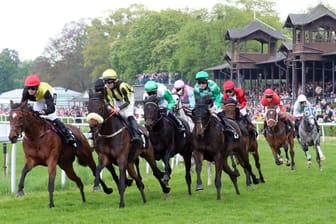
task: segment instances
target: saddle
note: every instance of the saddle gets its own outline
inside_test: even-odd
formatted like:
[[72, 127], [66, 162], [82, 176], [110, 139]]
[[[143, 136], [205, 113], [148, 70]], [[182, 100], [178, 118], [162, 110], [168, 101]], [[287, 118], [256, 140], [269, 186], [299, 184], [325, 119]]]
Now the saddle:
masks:
[[234, 139], [236, 140], [240, 138], [239, 134], [236, 129], [231, 124], [229, 120], [234, 121], [233, 119], [226, 118], [223, 112], [219, 112], [218, 114], [213, 114], [213, 116], [217, 118], [216, 121], [218, 121], [218, 125], [219, 123], [222, 128], [223, 133], [224, 132], [229, 132], [227, 133], [233, 134]]

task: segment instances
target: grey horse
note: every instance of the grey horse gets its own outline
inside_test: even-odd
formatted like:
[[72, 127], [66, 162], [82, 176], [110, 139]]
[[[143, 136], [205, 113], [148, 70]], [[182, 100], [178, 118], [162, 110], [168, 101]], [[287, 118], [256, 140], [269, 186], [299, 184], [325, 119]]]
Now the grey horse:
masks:
[[315, 119], [315, 109], [311, 106], [307, 106], [306, 108], [305, 106], [303, 117], [300, 123], [299, 128], [299, 136], [300, 136], [299, 140], [298, 140], [305, 154], [307, 161], [307, 165], [310, 169], [311, 165], [312, 167], [311, 156], [308, 150], [309, 146], [315, 146], [316, 152], [316, 160], [318, 164], [320, 170], [322, 171], [322, 168], [321, 161], [326, 159], [321, 149], [320, 144], [320, 135], [319, 131], [318, 126]]

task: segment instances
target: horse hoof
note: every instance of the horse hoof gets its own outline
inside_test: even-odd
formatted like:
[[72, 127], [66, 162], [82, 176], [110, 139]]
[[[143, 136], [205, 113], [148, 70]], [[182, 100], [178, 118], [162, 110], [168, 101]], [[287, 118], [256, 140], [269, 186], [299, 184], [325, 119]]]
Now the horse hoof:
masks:
[[128, 187], [132, 185], [133, 181], [133, 179], [126, 179], [126, 186], [128, 186]]
[[198, 185], [196, 188], [196, 191], [203, 190], [203, 186], [202, 185]]
[[24, 192], [22, 191], [17, 192], [17, 195], [15, 196], [19, 197], [23, 197], [24, 196]]
[[168, 186], [164, 188], [163, 191], [165, 194], [169, 193], [170, 191], [170, 186], [169, 188]]
[[312, 167], [312, 162], [310, 161], [307, 162], [307, 167], [310, 168]]
[[113, 191], [113, 189], [111, 188], [107, 188], [104, 192], [107, 194], [111, 194]]
[[97, 192], [100, 191], [100, 186], [94, 186], [93, 188], [93, 192]]
[[323, 155], [321, 156], [320, 157], [321, 162], [322, 161], [326, 159], [327, 158]]

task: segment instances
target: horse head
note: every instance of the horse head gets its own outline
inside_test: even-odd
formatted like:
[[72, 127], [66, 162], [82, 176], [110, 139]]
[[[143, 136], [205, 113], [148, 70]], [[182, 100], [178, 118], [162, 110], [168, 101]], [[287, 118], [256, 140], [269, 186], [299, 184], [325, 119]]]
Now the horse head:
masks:
[[304, 108], [303, 119], [307, 122], [308, 122], [310, 126], [316, 125], [315, 124], [315, 109], [311, 106], [307, 106]]
[[223, 110], [225, 117], [229, 118], [233, 120], [237, 119], [236, 118], [236, 115], [237, 101], [232, 98], [228, 98], [227, 100], [223, 102]]
[[204, 134], [205, 129], [208, 127], [210, 121], [211, 115], [210, 111], [209, 110], [209, 106], [208, 104], [200, 103], [196, 103], [195, 107], [192, 111], [192, 119], [195, 125], [194, 129], [197, 136], [203, 136]]
[[102, 124], [107, 117], [108, 119], [109, 114], [106, 103], [105, 102], [105, 97], [103, 93], [101, 92], [93, 92], [91, 89], [89, 92], [89, 98], [88, 107], [87, 105], [88, 111], [87, 120], [91, 129], [93, 129], [93, 131], [97, 130], [98, 124]]
[[275, 108], [273, 107], [268, 107], [267, 110], [265, 118], [266, 116], [266, 122], [268, 127], [273, 128], [277, 125], [278, 121], [278, 114]]
[[156, 123], [162, 118], [162, 115], [160, 111], [159, 102], [160, 99], [156, 96], [147, 96], [144, 102], [144, 115], [145, 127], [149, 130], [151, 130]]
[[28, 107], [27, 102], [28, 101], [25, 101], [21, 103], [14, 103], [11, 99], [10, 104], [10, 110], [9, 114], [10, 130], [9, 135], [8, 137], [11, 142], [12, 143], [16, 143], [18, 139], [18, 138], [22, 137], [22, 132], [24, 132], [27, 126], [28, 127], [29, 127], [32, 119], [34, 117], [32, 109]]

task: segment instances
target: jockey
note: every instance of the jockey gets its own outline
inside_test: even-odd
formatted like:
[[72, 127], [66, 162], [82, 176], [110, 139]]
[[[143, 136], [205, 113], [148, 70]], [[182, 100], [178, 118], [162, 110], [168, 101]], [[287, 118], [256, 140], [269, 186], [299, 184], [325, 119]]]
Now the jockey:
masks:
[[175, 117], [172, 111], [174, 107], [175, 103], [175, 101], [171, 93], [166, 87], [164, 84], [158, 83], [154, 81], [150, 80], [145, 83], [144, 88], [145, 92], [144, 95], [144, 99], [151, 96], [155, 96], [159, 98], [159, 105], [160, 109], [166, 113], [167, 117], [171, 119], [175, 124], [180, 134], [185, 132], [185, 128], [183, 124], [180, 120]]
[[[242, 118], [245, 122], [247, 124], [247, 128], [249, 132], [253, 132], [252, 131], [256, 133], [254, 125], [253, 125], [251, 120], [247, 113], [246, 106], [247, 106], [247, 102], [244, 90], [235, 86], [235, 83], [230, 80], [227, 80], [223, 85], [224, 92], [223, 97], [223, 102], [227, 101], [230, 98], [234, 99], [237, 103], [236, 118], [238, 120]], [[242, 116], [239, 115], [241, 114]]]
[[[280, 120], [284, 122], [285, 124], [286, 131], [288, 134], [291, 128], [290, 120], [287, 119], [284, 107], [280, 97], [279, 97], [277, 93], [276, 93], [271, 89], [266, 89], [264, 92], [260, 102], [261, 105], [263, 106], [262, 111], [264, 113], [264, 117], [265, 117], [267, 110], [268, 107], [275, 107], [276, 110], [279, 115]], [[264, 121], [264, 126], [262, 132], [265, 136], [265, 129], [267, 125], [265, 118]]]
[[[109, 110], [118, 113], [127, 118], [130, 126], [131, 142], [136, 143], [143, 145], [142, 139], [138, 130], [138, 126], [137, 122], [134, 117], [134, 95], [133, 86], [119, 79], [117, 73], [112, 69], [108, 69], [103, 72], [102, 77], [104, 81], [105, 85], [106, 96], [107, 100], [110, 104], [108, 107]], [[97, 82], [95, 88], [100, 87]]]
[[172, 94], [178, 94], [181, 98], [182, 107], [190, 109], [192, 109], [195, 107], [195, 103], [194, 90], [192, 87], [186, 84], [185, 84], [183, 80], [178, 80], [174, 82], [174, 87], [172, 90]]
[[197, 82], [194, 88], [195, 101], [199, 100], [204, 97], [208, 97], [214, 101], [213, 105], [210, 109], [211, 113], [218, 112], [221, 110], [222, 101], [222, 97], [221, 95], [219, 86], [213, 81], [209, 80], [209, 76], [207, 72], [203, 71], [201, 71], [197, 73], [195, 79], [196, 77]]
[[45, 115], [48, 120], [52, 121], [54, 126], [61, 135], [64, 140], [65, 140], [66, 144], [71, 144], [75, 148], [77, 148], [77, 143], [76, 138], [70, 129], [66, 128], [62, 121], [56, 117], [56, 112], [55, 105], [56, 93], [53, 93], [53, 88], [49, 84], [45, 82], [41, 82], [39, 76], [35, 74], [31, 75], [28, 75], [25, 80], [24, 89], [22, 95], [21, 102], [28, 101], [26, 100], [34, 101], [33, 110], [39, 115]]
[[211, 108], [209, 109], [211, 113], [216, 113], [221, 120], [223, 125], [224, 125], [224, 131], [228, 131], [232, 133], [235, 139], [239, 139], [239, 135], [236, 131], [234, 127], [231, 126], [230, 122], [226, 120], [228, 118], [225, 118], [224, 114], [221, 110], [222, 104], [222, 95], [221, 95], [219, 86], [213, 81], [209, 80], [209, 76], [207, 72], [203, 71], [201, 71], [196, 74], [196, 78], [197, 82], [194, 88], [194, 92], [196, 101], [201, 99], [204, 97], [208, 97], [214, 101], [214, 102]]
[[[295, 120], [295, 135], [298, 139], [299, 137], [299, 128], [300, 122], [303, 116], [304, 110], [306, 106], [312, 106], [310, 102], [307, 99], [305, 95], [301, 94], [300, 94], [295, 102], [293, 106], [293, 116]], [[319, 126], [316, 119], [314, 119], [315, 123], [315, 124], [317, 127], [318, 132], [320, 131], [320, 127]]]

